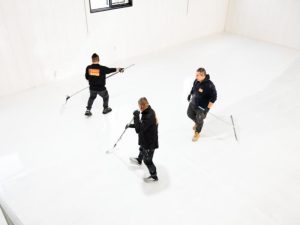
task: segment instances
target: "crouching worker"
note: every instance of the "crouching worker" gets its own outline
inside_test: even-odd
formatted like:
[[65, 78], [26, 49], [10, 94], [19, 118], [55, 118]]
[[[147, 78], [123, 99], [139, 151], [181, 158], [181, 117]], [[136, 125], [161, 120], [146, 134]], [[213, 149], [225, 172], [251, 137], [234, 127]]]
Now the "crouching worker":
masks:
[[204, 68], [199, 68], [196, 72], [196, 79], [193, 84], [192, 90], [188, 96], [188, 100], [190, 103], [187, 112], [188, 117], [193, 120], [195, 124], [193, 128], [194, 134], [192, 141], [196, 142], [199, 138], [204, 123], [204, 119], [205, 119], [208, 112], [212, 107], [217, 98], [217, 94], [215, 86], [211, 80], [209, 75], [206, 72]]
[[[140, 150], [139, 154], [137, 158], [130, 158], [131, 163], [138, 165], [141, 165], [143, 161], [148, 169], [150, 174], [151, 175], [143, 180], [148, 183], [158, 181], [156, 167], [153, 162], [153, 158], [155, 150], [159, 147], [158, 144], [158, 125], [155, 112], [151, 107], [145, 97], [139, 99], [138, 103], [139, 107], [140, 111], [137, 110], [133, 112], [134, 117], [134, 124], [127, 124], [125, 129], [129, 128], [135, 128], [136, 133], [138, 134], [139, 140]], [[141, 111], [142, 116], [140, 120], [140, 112]]]
[[88, 81], [89, 81], [90, 96], [87, 105], [87, 109], [85, 113], [86, 116], [90, 116], [92, 115], [91, 110], [93, 103], [97, 96], [98, 95], [102, 96], [103, 102], [103, 114], [106, 114], [112, 111], [108, 104], [109, 104], [109, 96], [108, 92], [106, 88], [106, 75], [115, 72], [124, 72], [124, 68], [110, 68], [103, 66], [99, 64], [99, 57], [95, 52], [92, 56], [92, 64], [88, 66], [87, 65], [85, 76]]

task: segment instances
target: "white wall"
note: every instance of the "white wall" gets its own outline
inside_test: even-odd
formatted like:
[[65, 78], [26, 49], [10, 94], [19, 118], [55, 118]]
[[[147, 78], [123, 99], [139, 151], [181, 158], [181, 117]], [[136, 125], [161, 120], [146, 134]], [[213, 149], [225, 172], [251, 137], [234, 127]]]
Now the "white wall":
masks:
[[300, 0], [230, 0], [227, 20], [226, 27], [226, 31], [236, 34], [244, 35], [249, 37], [271, 42], [279, 44], [298, 49], [300, 49]]
[[[0, 1], [0, 61], [1, 65], [0, 82], [0, 96], [33, 87], [47, 82], [57, 77], [61, 77], [82, 74], [85, 66], [89, 61], [90, 53], [99, 52], [104, 63], [113, 64], [127, 58], [151, 52], [171, 45], [214, 33], [224, 31], [228, 0], [190, 0], [189, 13], [187, 13], [187, 0], [134, 0], [134, 7], [90, 14], [88, 0], [54, 0], [50, 1], [30, 0], [25, 1], [19, 0], [12, 0], [8, 1]], [[87, 22], [85, 15], [85, 9], [87, 13]]]
[[[0, 96], [4, 94], [11, 93], [39, 85], [53, 79], [55, 72], [60, 70], [64, 64], [70, 60], [76, 53], [78, 49], [74, 46], [80, 46], [84, 39], [85, 35], [83, 3], [74, 0], [72, 5], [69, 1], [51, 1], [29, 0], [24, 1], [20, 0], [10, 0], [8, 1], [0, 1], [0, 72]], [[73, 71], [71, 66], [70, 71]]]
[[[91, 32], [90, 33], [91, 40], [96, 40], [93, 44], [94, 48], [105, 52], [105, 57], [110, 55], [117, 59], [125, 58], [142, 54], [146, 52], [153, 51], [182, 42], [200, 37], [206, 35], [224, 31], [228, 0], [190, 0], [189, 10], [187, 14], [187, 0], [134, 0], [134, 7], [125, 9], [93, 14], [89, 14], [88, 21]], [[97, 36], [102, 38], [97, 40]]]

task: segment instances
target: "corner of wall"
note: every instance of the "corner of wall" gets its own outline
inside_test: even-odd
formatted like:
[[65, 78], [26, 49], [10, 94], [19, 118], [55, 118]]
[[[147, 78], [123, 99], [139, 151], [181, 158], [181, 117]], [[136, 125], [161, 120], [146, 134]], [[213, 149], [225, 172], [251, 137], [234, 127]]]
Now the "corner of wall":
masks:
[[228, 0], [227, 3], [227, 8], [226, 15], [224, 21], [224, 27], [223, 32], [227, 32], [227, 27], [229, 18], [230, 8], [232, 1], [233, 0]]

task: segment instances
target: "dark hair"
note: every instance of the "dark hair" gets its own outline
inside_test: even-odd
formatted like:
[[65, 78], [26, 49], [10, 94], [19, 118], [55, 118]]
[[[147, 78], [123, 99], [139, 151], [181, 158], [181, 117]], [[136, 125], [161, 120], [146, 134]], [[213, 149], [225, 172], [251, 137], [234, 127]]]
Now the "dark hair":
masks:
[[197, 72], [204, 73], [205, 76], [206, 74], [206, 70], [203, 68], [199, 68], [198, 67]]
[[92, 60], [95, 61], [99, 61], [99, 55], [95, 53], [92, 55]]
[[138, 100], [138, 104], [143, 105], [149, 105], [148, 101], [146, 97], [143, 97]]

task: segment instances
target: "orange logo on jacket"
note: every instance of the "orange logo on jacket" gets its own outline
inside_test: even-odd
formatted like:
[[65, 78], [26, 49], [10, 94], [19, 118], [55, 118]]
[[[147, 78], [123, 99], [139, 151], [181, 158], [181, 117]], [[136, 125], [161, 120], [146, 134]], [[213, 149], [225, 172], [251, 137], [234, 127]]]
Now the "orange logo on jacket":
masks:
[[100, 70], [98, 69], [89, 69], [89, 75], [94, 76], [100, 76]]

